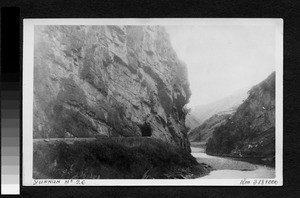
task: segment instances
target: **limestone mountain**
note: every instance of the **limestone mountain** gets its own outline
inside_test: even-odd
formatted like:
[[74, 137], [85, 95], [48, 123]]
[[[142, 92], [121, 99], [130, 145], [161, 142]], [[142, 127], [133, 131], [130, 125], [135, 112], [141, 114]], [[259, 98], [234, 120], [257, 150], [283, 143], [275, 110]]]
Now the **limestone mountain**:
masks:
[[225, 124], [218, 127], [214, 130], [212, 138], [208, 140], [206, 151], [208, 154], [240, 157], [249, 157], [262, 158], [266, 160], [274, 162], [275, 154], [275, 71], [268, 78], [252, 88], [249, 92], [248, 98], [240, 105], [235, 113], [227, 119]]
[[191, 94], [187, 77], [187, 69], [184, 63], [179, 60], [170, 43], [168, 35], [163, 27], [159, 26], [68, 26], [35, 26], [34, 65], [34, 138], [59, 137], [135, 137], [150, 136], [181, 147], [189, 149], [189, 144], [186, 132], [184, 106], [188, 101]]

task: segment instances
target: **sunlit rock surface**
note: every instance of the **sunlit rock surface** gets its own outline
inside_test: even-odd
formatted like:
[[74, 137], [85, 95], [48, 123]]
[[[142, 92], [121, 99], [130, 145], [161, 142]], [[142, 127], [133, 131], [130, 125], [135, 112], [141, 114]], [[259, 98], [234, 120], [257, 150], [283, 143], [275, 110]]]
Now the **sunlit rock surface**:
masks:
[[34, 65], [34, 138], [63, 137], [132, 137], [149, 136], [189, 149], [189, 145], [186, 134], [184, 105], [188, 102], [190, 95], [186, 66], [178, 58], [170, 43], [169, 38], [163, 27], [157, 26], [35, 26]]

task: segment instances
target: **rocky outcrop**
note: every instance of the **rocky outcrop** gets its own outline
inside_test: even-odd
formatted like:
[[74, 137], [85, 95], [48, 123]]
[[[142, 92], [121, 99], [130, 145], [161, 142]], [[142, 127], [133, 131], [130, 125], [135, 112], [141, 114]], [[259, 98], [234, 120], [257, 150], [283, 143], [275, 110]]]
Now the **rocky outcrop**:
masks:
[[133, 137], [150, 136], [189, 150], [189, 145], [186, 134], [184, 105], [188, 102], [190, 95], [186, 66], [178, 58], [170, 43], [168, 36], [163, 27], [157, 26], [35, 26], [34, 69], [34, 138], [59, 137]]
[[213, 133], [213, 137], [208, 141], [206, 151], [208, 154], [240, 157], [250, 157], [261, 158], [265, 160], [274, 162], [275, 156], [275, 72], [273, 72], [267, 79], [252, 88], [249, 92], [249, 96], [238, 108], [234, 115], [227, 119], [226, 124], [223, 125], [215, 129]]

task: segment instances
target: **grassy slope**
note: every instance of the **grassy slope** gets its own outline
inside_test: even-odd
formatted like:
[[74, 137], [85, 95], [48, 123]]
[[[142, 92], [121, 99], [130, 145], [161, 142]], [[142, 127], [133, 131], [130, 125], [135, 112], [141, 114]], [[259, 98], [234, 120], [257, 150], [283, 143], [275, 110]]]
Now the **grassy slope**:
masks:
[[39, 142], [34, 144], [33, 163], [34, 170], [33, 177], [42, 179], [49, 178], [61, 178], [65, 179], [69, 178], [90, 179], [130, 179], [153, 178], [165, 179], [168, 178], [188, 178], [199, 177], [210, 172], [203, 165], [199, 165], [193, 157], [188, 152], [156, 139], [144, 138], [137, 141], [132, 138], [113, 139], [109, 138], [104, 138], [90, 142], [75, 142], [71, 145], [61, 141], [53, 143]]

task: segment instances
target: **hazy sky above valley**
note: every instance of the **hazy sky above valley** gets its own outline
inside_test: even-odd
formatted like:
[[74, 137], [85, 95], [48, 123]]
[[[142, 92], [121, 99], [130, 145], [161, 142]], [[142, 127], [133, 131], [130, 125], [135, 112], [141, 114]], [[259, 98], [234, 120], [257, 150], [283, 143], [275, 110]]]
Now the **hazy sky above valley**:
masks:
[[239, 90], [256, 84], [263, 80], [273, 71], [275, 71], [275, 30], [274, 26], [266, 25], [212, 25], [190, 26], [165, 26], [170, 36], [171, 43], [179, 58], [187, 64], [190, 86], [192, 93], [188, 106], [191, 107], [212, 102], [223, 98]]

